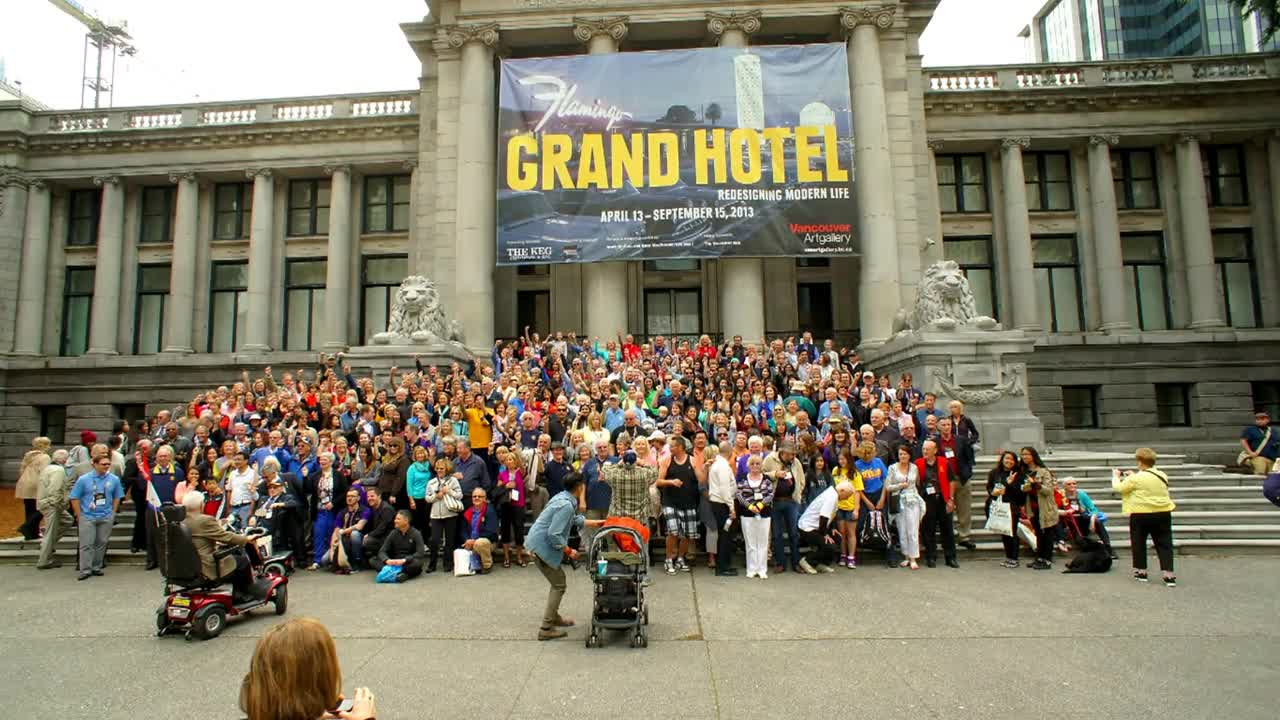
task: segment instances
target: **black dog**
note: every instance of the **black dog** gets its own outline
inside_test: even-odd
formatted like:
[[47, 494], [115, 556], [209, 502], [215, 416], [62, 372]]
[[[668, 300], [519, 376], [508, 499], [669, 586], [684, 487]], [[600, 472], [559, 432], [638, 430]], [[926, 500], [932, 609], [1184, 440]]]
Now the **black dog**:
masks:
[[1100, 542], [1090, 537], [1081, 537], [1076, 543], [1077, 552], [1068, 563], [1064, 573], [1106, 573], [1111, 569], [1112, 561], [1106, 547]]

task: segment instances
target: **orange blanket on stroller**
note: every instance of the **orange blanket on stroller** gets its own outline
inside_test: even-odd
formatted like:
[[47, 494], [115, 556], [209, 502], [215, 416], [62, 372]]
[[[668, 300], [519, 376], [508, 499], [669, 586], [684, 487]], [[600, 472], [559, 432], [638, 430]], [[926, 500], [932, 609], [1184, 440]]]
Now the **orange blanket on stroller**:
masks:
[[[607, 518], [603, 527], [608, 528], [612, 527], [629, 529], [637, 532], [647, 547], [650, 540], [650, 533], [646, 524], [632, 518], [616, 516]], [[613, 538], [622, 552], [641, 553], [641, 548], [636, 546], [633, 538], [627, 535], [615, 534]]]

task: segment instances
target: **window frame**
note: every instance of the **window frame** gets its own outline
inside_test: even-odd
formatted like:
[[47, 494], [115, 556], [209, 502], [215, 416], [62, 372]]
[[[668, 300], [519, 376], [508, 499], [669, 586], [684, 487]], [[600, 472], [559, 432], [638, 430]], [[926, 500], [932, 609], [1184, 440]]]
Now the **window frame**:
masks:
[[[1214, 247], [1214, 262], [1217, 270], [1223, 311], [1223, 320], [1229, 328], [1259, 328], [1262, 322], [1260, 288], [1257, 270], [1257, 255], [1255, 251], [1252, 228], [1222, 228], [1211, 231], [1211, 245], [1217, 236], [1230, 233], [1244, 235], [1247, 254], [1246, 259], [1220, 259]], [[1254, 316], [1252, 325], [1234, 325], [1231, 318], [1231, 299], [1227, 273], [1227, 266], [1241, 264], [1247, 267], [1251, 283], [1251, 300]]]
[[[1101, 429], [1099, 406], [1100, 390], [1098, 385], [1071, 385], [1069, 386], [1061, 386], [1061, 401], [1063, 413], [1063, 425], [1065, 430], [1082, 430]], [[1073, 404], [1069, 406], [1074, 409], [1089, 409], [1092, 424], [1084, 425], [1076, 425], [1068, 424], [1068, 404], [1067, 399], [1068, 391], [1083, 391], [1089, 393], [1089, 405]]]
[[[951, 163], [955, 182], [951, 183], [944, 183], [939, 179], [937, 189], [940, 195], [946, 187], [954, 198], [956, 210], [941, 210], [943, 203], [939, 200], [940, 212], [944, 215], [975, 214], [987, 214], [991, 213], [990, 188], [990, 177], [986, 153], [958, 153], [936, 155], [936, 162], [940, 163], [945, 159]], [[964, 192], [965, 187], [972, 187], [975, 183], [964, 183], [963, 178], [964, 159], [976, 159], [980, 161], [982, 179], [979, 184], [982, 190], [984, 208], [980, 210], [969, 209], [965, 207]]]
[[[669, 337], [684, 337], [692, 335], [701, 335], [703, 331], [703, 324], [702, 313], [704, 300], [701, 287], [674, 287], [672, 288], [645, 288], [643, 292], [643, 305], [645, 333], [646, 337], [652, 337], [659, 334]], [[676, 294], [691, 293], [696, 294], [698, 301], [697, 330], [691, 333], [685, 332], [679, 332], [675, 325], [676, 315], [671, 315], [672, 327], [671, 333], [653, 332], [650, 323], [649, 303], [651, 295], [666, 294], [670, 300], [670, 306], [673, 310], [676, 306]]]
[[[139, 206], [138, 245], [156, 246], [173, 243], [176, 205], [176, 187], [169, 185], [142, 186], [139, 191]], [[148, 240], [146, 236], [147, 220], [159, 216], [163, 221], [162, 240]], [[163, 197], [163, 212], [148, 211], [147, 198], [149, 194], [159, 192]]]
[[[515, 291], [516, 306], [517, 332], [522, 331], [526, 325], [530, 326], [531, 331], [545, 337], [549, 335], [550, 327], [540, 327], [536, 317], [536, 303], [539, 298], [545, 298], [547, 304], [548, 320], [548, 326], [550, 322], [551, 291], [547, 289], [519, 289]], [[521, 309], [527, 307], [531, 301], [535, 316], [532, 322], [526, 322], [529, 316], [522, 316]]]
[[[223, 260], [212, 262], [210, 268], [210, 291], [207, 351], [211, 353], [222, 352], [236, 352], [240, 349], [236, 343], [236, 338], [241, 329], [238, 324], [239, 314], [239, 307], [242, 293], [247, 293], [247, 278], [248, 262], [244, 260]], [[216, 299], [219, 294], [231, 294], [233, 300], [231, 318], [231, 348], [224, 351], [214, 349], [214, 342], [218, 326], [216, 310], [217, 306]], [[246, 272], [246, 281], [244, 285], [233, 288], [218, 288], [215, 283], [217, 268], [223, 266], [235, 266], [244, 265]]]
[[[65, 242], [67, 247], [96, 247], [100, 228], [102, 193], [101, 189], [73, 189], [68, 192], [67, 211], [68, 218]], [[77, 225], [77, 221], [86, 221], [90, 222], [91, 231], [87, 242], [74, 242], [74, 235]], [[77, 199], [82, 197], [91, 197], [91, 213], [81, 216], [76, 215]]]
[[[229, 241], [244, 240], [249, 237], [251, 228], [251, 218], [253, 198], [253, 184], [246, 182], [232, 182], [214, 184], [212, 230], [212, 240], [217, 241]], [[218, 223], [219, 215], [233, 214], [235, 218], [235, 233], [233, 237], [223, 237], [218, 235]], [[218, 201], [221, 191], [225, 188], [233, 188], [237, 191], [232, 210], [221, 210], [218, 205]]]
[[[1028, 212], [1072, 212], [1076, 210], [1074, 190], [1072, 157], [1070, 152], [1064, 151], [1025, 151], [1023, 155], [1024, 160], [1029, 157], [1034, 158], [1036, 162], [1038, 179], [1034, 182], [1024, 177], [1024, 193], [1029, 185], [1035, 185], [1039, 202], [1038, 208], [1032, 209], [1028, 201]], [[1066, 160], [1066, 180], [1046, 181], [1048, 160], [1052, 156], [1060, 156]], [[1048, 208], [1049, 187], [1051, 185], [1066, 185], [1068, 202], [1066, 208]]]
[[[288, 184], [286, 199], [286, 237], [315, 237], [327, 234], [328, 227], [322, 233], [318, 226], [318, 212], [320, 208], [330, 210], [332, 201], [332, 187], [330, 179], [318, 178], [291, 179]], [[305, 184], [310, 185], [311, 189], [310, 195], [311, 201], [307, 207], [293, 206], [293, 191], [295, 186]], [[294, 211], [309, 210], [309, 218], [306, 232], [300, 232], [294, 227], [293, 218]], [[319, 190], [321, 185], [329, 185], [330, 197], [330, 204], [323, 205], [319, 204]]]
[[[1050, 313], [1052, 327], [1044, 330], [1055, 333], [1064, 332], [1085, 332], [1087, 328], [1085, 321], [1084, 295], [1082, 278], [1079, 240], [1077, 235], [1066, 233], [1052, 233], [1033, 236], [1033, 249], [1035, 239], [1057, 239], [1070, 238], [1074, 247], [1075, 263], [1052, 262], [1048, 263], [1036, 261], [1033, 254], [1033, 270], [1048, 269]], [[1056, 301], [1055, 282], [1053, 269], [1072, 268], [1074, 272], [1074, 280], [1076, 289], [1078, 330], [1070, 331], [1063, 331], [1058, 329], [1058, 315]]]
[[985, 241], [989, 260], [986, 264], [976, 263], [962, 263], [955, 260], [968, 279], [968, 270], [985, 270], [990, 273], [992, 318], [998, 320], [1000, 316], [999, 295], [1000, 291], [999, 278], [996, 269], [996, 260], [993, 236], [989, 235], [957, 236], [943, 236], [943, 257], [947, 260], [946, 242], [964, 242]]
[[[1206, 145], [1201, 147], [1202, 158], [1205, 165], [1205, 178], [1209, 207], [1220, 207], [1231, 208], [1248, 207], [1250, 203], [1245, 151], [1243, 146], [1238, 144], [1222, 144], [1218, 145]], [[1224, 179], [1238, 178], [1241, 186], [1241, 202], [1226, 204], [1222, 202], [1222, 189], [1220, 181]], [[1238, 174], [1220, 174], [1218, 166], [1218, 156], [1226, 150], [1234, 151], [1237, 158]]]
[[[1251, 382], [1251, 402], [1254, 413], [1264, 411], [1268, 412], [1273, 419], [1280, 418], [1280, 380], [1262, 380]], [[1259, 399], [1259, 396], [1269, 394], [1270, 398]]]
[[388, 288], [385, 301], [385, 307], [386, 316], [390, 319], [390, 309], [394, 294], [393, 289], [399, 286], [399, 282], [390, 284], [381, 282], [372, 283], [368, 282], [368, 262], [372, 260], [405, 259], [407, 268], [408, 255], [404, 253], [385, 253], [381, 254], [361, 255], [360, 274], [361, 289], [360, 296], [361, 301], [359, 335], [362, 342], [368, 342], [367, 311], [367, 291], [372, 288]]
[[[394, 226], [395, 208], [401, 205], [411, 210], [413, 193], [412, 184], [412, 176], [408, 174], [365, 176], [362, 188], [362, 227], [364, 233], [398, 233], [407, 232], [412, 222], [412, 215], [410, 211], [405, 228], [398, 228]], [[369, 210], [371, 206], [369, 200], [371, 183], [376, 181], [385, 183], [386, 200], [382, 205], [386, 212], [386, 226], [381, 228], [370, 228], [370, 221]], [[408, 183], [409, 193], [409, 199], [402, 203], [395, 202], [395, 180], [403, 179]]]
[[[291, 269], [296, 265], [304, 263], [324, 263], [327, 269], [328, 257], [294, 257], [285, 260], [282, 350], [287, 351], [312, 351], [319, 348], [313, 347], [313, 336], [316, 330], [317, 310], [314, 295], [315, 290], [327, 290], [326, 282], [293, 284], [291, 280]], [[292, 348], [288, 346], [290, 325], [289, 320], [292, 291], [303, 290], [308, 291], [307, 339], [306, 348]], [[319, 308], [322, 313], [324, 308]]]
[[[54, 447], [66, 444], [66, 423], [68, 405], [35, 405], [38, 417], [39, 436], [48, 437]], [[61, 433], [55, 438], [52, 428], [61, 426]], [[60, 423], [56, 422], [52, 415], [61, 415]]]
[[[59, 345], [59, 357], [76, 357], [83, 356], [88, 350], [92, 327], [93, 305], [93, 290], [85, 291], [71, 291], [71, 274], [78, 272], [86, 272], [91, 273], [96, 287], [96, 268], [92, 266], [67, 266], [64, 271], [64, 281], [62, 297], [62, 307], [61, 330]], [[88, 304], [83, 343], [85, 351], [73, 354], [69, 353], [69, 301], [76, 298], [88, 298]]]
[[1137, 312], [1138, 330], [1147, 331], [1143, 309], [1141, 282], [1141, 274], [1136, 268], [1143, 267], [1156, 267], [1160, 269], [1165, 324], [1165, 328], [1152, 328], [1151, 330], [1171, 329], [1172, 325], [1172, 309], [1168, 290], [1169, 286], [1168, 271], [1168, 255], [1166, 251], [1164, 233], [1157, 231], [1151, 232], [1135, 232], [1121, 233], [1122, 258], [1124, 239], [1128, 237], [1151, 236], [1158, 238], [1158, 246], [1160, 250], [1160, 261], [1134, 261], [1122, 259], [1122, 263], [1126, 273], [1132, 274]]
[[[1192, 427], [1192, 408], [1191, 404], [1192, 386], [1188, 383], [1153, 383], [1156, 408], [1157, 427]], [[1182, 421], [1167, 422], [1162, 412], [1169, 408], [1175, 408], [1182, 407]], [[1162, 401], [1161, 391], [1176, 391], [1179, 395], [1180, 403], [1168, 403]]]
[[[149, 354], [156, 354], [164, 351], [165, 322], [168, 300], [172, 288], [171, 281], [172, 265], [167, 263], [139, 263], [137, 270], [137, 281], [135, 285], [134, 330], [133, 334], [132, 351], [134, 355]], [[141, 345], [141, 325], [143, 297], [160, 296], [160, 313], [157, 327], [158, 333], [155, 351], [143, 353], [140, 349]], [[148, 290], [143, 289], [142, 278], [143, 270], [161, 268], [166, 269], [166, 276], [169, 280], [164, 291]]]
[[[1123, 192], [1117, 196], [1118, 210], [1148, 210], [1161, 208], [1158, 157], [1154, 149], [1148, 148], [1118, 148], [1112, 150], [1112, 159], [1117, 162], [1121, 170], [1121, 176], [1112, 178], [1123, 187]], [[1134, 204], [1134, 195], [1133, 188], [1135, 182], [1152, 182], [1154, 204], [1147, 207], [1139, 207]], [[1133, 177], [1133, 156], [1145, 153], [1150, 159], [1150, 166], [1152, 175], [1148, 177]]]

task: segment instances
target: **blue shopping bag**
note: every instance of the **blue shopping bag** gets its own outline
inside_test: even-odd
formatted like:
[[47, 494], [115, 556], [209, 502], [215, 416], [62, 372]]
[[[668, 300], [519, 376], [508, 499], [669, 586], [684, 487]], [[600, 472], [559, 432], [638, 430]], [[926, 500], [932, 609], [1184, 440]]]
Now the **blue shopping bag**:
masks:
[[378, 573], [375, 579], [375, 583], [396, 583], [403, 569], [399, 566], [384, 565]]

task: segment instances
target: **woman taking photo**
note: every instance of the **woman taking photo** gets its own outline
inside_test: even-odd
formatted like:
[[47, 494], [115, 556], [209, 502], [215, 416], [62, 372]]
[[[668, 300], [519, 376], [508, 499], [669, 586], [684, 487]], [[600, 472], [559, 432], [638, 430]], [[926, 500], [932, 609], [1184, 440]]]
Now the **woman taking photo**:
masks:
[[839, 500], [837, 507], [837, 527], [842, 539], [841, 553], [836, 564], [851, 569], [856, 569], [857, 527], [864, 486], [860, 475], [855, 468], [853, 457], [848, 450], [839, 453], [837, 460], [838, 465], [832, 470], [832, 484], [837, 485], [843, 482], [849, 482], [856, 491], [850, 497]]
[[767, 579], [767, 565], [771, 526], [771, 512], [774, 493], [772, 482], [762, 472], [763, 460], [757, 456], [750, 456], [747, 462], [747, 473], [737, 481], [737, 513], [741, 521], [742, 532], [746, 549], [746, 578]]
[[342, 680], [334, 642], [326, 628], [315, 619], [301, 618], [282, 623], [267, 630], [258, 642], [247, 673], [242, 682], [239, 703], [248, 720], [320, 720], [324, 718], [340, 718], [344, 720], [374, 720], [376, 712], [373, 694], [366, 688], [356, 688], [349, 709], [343, 710]]
[[1155, 467], [1157, 456], [1154, 450], [1140, 447], [1134, 454], [1139, 471], [1125, 473], [1122, 478], [1119, 470], [1113, 471], [1112, 486], [1122, 496], [1122, 511], [1129, 516], [1134, 578], [1140, 582], [1148, 582], [1146, 542], [1149, 536], [1156, 550], [1164, 582], [1167, 587], [1176, 587], [1173, 560], [1172, 525], [1171, 514], [1176, 507], [1169, 494], [1169, 482], [1166, 474]]
[[912, 461], [911, 449], [906, 444], [899, 444], [896, 450], [897, 462], [888, 468], [885, 492], [897, 494], [900, 510], [897, 520], [897, 525], [900, 547], [904, 557], [898, 566], [918, 570], [920, 525], [925, 509], [925, 504], [917, 489], [918, 481], [918, 470]]
[[987, 492], [986, 515], [990, 516], [990, 509], [993, 503], [1002, 502], [1008, 505], [1010, 510], [1012, 535], [1000, 535], [1006, 559], [1001, 564], [1007, 568], [1017, 568], [1019, 564], [1019, 541], [1017, 532], [1026, 498], [1022, 488], [1022, 480], [1019, 470], [1019, 461], [1013, 451], [1002, 451], [995, 467], [988, 474], [986, 485]]
[[1022, 463], [1021, 473], [1022, 479], [1022, 489], [1025, 494], [1025, 511], [1035, 530], [1037, 545], [1036, 551], [1037, 559], [1027, 566], [1039, 571], [1051, 569], [1058, 522], [1058, 511], [1054, 493], [1054, 476], [1043, 464], [1038, 452], [1033, 447], [1023, 447], [1020, 452]]

